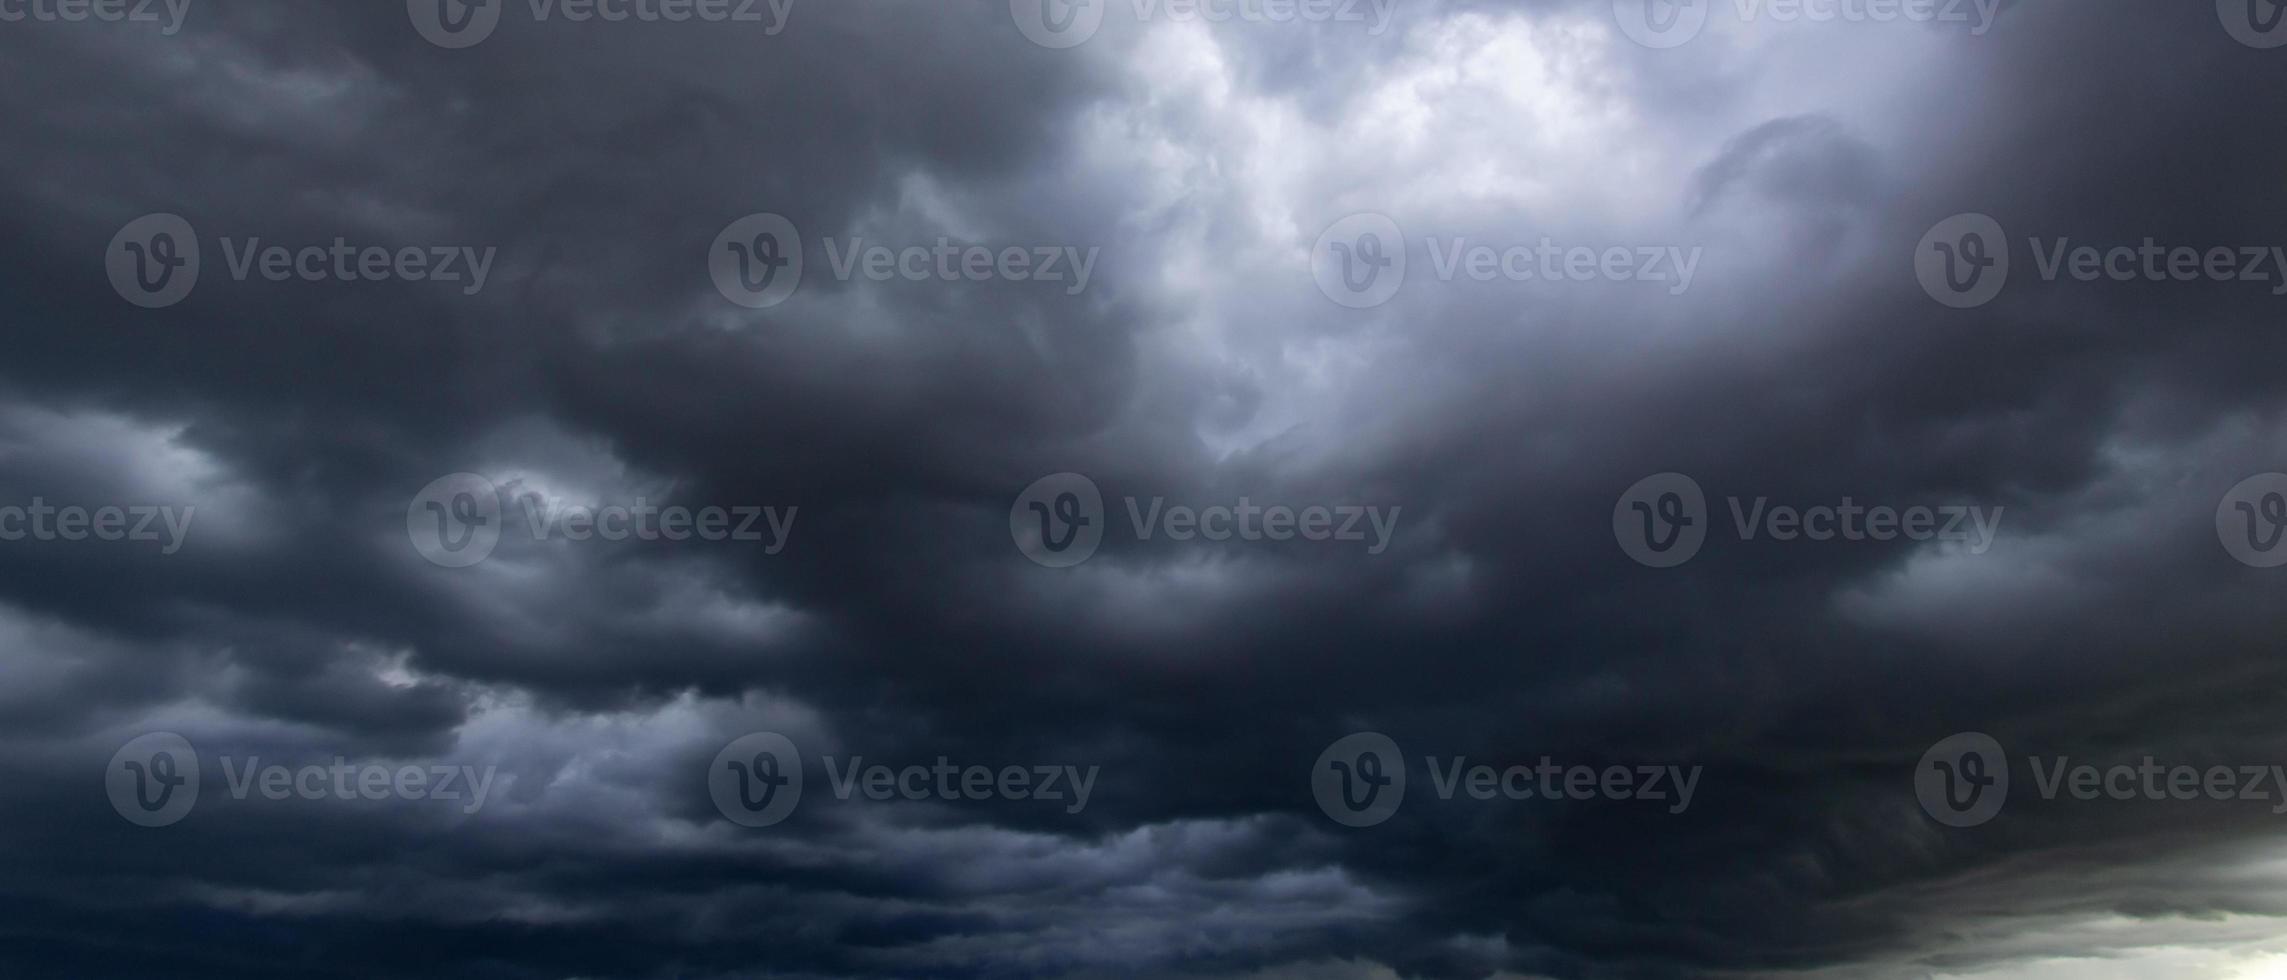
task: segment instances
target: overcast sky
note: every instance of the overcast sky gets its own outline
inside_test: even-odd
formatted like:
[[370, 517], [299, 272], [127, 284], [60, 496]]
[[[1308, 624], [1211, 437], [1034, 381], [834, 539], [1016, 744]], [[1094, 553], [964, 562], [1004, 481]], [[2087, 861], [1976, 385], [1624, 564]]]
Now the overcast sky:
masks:
[[2287, 320], [2287, 9], [2269, 1], [1809, 0], [901, 0], [0, 1], [0, 975], [36, 978], [1328, 978], [2287, 978]]

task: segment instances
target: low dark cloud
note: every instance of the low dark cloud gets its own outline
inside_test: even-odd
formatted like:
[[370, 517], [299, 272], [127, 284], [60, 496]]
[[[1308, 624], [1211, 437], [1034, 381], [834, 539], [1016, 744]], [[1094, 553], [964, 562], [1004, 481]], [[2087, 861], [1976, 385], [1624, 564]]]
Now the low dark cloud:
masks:
[[[2283, 52], [2235, 41], [2231, 8], [1999, 4], [1989, 23], [1797, 22], [1720, 3], [1688, 43], [1638, 44], [1607, 2], [1396, 3], [1388, 21], [1212, 22], [1115, 3], [1089, 41], [1061, 50], [1026, 39], [1024, 3], [793, 3], [786, 24], [583, 22], [504, 3], [493, 35], [461, 51], [430, 43], [401, 4], [197, 3], [181, 24], [1, 22], [0, 229], [0, 507], [152, 510], [156, 532], [0, 539], [0, 823], [15, 846], [0, 898], [0, 971], [15, 976], [1562, 978], [2235, 975], [2265, 967], [2283, 913], [2272, 800], [2076, 798], [2038, 792], [2050, 764], [2266, 767], [2281, 759], [2278, 570], [2234, 558], [2229, 504], [2281, 461], [2286, 258], [2262, 282], [2043, 275], [2054, 248], [2287, 247], [2276, 167]], [[1441, 765], [1536, 766], [1695, 772], [1686, 800], [1440, 798]], [[1958, 732], [1989, 733], [2011, 756], [2008, 810], [1980, 827], [1946, 827], [1915, 791], [1923, 753]], [[233, 273], [249, 247], [485, 253], [485, 283]], [[753, 213], [780, 214], [802, 235], [800, 288], [764, 309], [737, 305], [709, 273], [718, 234]], [[181, 302], [145, 310], [106, 276], [114, 236], [146, 214], [179, 214], [202, 249], [197, 284]], [[1346, 828], [1313, 795], [1314, 759], [1361, 731], [1399, 745], [1409, 786], [1387, 822]], [[1990, 301], [1954, 309], [1916, 279], [1917, 241], [1970, 212], [2004, 228], [2009, 280]], [[755, 731], [785, 735], [802, 760], [801, 805], [769, 827], [740, 826], [715, 793], [726, 744]], [[156, 828], [107, 791], [123, 744], [157, 731], [195, 746], [197, 806]], [[1630, 560], [1625, 494], [1663, 472], [1701, 488], [1704, 544], [1674, 568]], [[1405, 280], [1380, 303], [1326, 290], [1321, 232], [1363, 212], [1401, 229]], [[499, 488], [490, 557], [464, 568], [424, 558], [424, 490], [457, 473]], [[1061, 568], [1024, 537], [1026, 488], [1057, 473], [1084, 474], [1102, 497], [1093, 555]], [[1971, 513], [1962, 534], [1814, 541], [1735, 517], [1829, 506]], [[932, 250], [942, 242], [1065, 257], [1061, 279], [835, 267], [865, 245]], [[1187, 522], [1215, 507], [1356, 513], [1354, 537], [1203, 540]], [[468, 774], [460, 793], [300, 791], [297, 772], [337, 765]], [[574, 536], [582, 514], [722, 511], [755, 534]], [[991, 791], [905, 794], [899, 769], [986, 768]], [[891, 768], [886, 800], [836, 786], [859, 762]], [[1604, 272], [1610, 249], [1654, 257], [1660, 276]]]

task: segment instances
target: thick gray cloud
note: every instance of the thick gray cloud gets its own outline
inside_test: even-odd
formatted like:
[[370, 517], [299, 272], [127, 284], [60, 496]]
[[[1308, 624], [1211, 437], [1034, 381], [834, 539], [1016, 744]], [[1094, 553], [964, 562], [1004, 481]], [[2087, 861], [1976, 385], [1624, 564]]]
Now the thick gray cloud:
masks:
[[[584, 22], [515, 2], [475, 47], [430, 44], [402, 4], [195, 3], [174, 34], [148, 23], [1, 21], [0, 268], [0, 505], [175, 514], [178, 536], [28, 534], [0, 542], [0, 818], [16, 861], [0, 882], [0, 966], [9, 976], [838, 977], [1505, 977], [2273, 975], [2286, 900], [2271, 801], [2041, 799], [2049, 762], [2242, 767], [2282, 761], [2279, 571], [2234, 561], [2216, 515], [2241, 480], [2283, 467], [2281, 281], [2086, 281], [2042, 274], [2053, 244], [2287, 247], [2276, 126], [2287, 54], [2235, 41], [2226, 6], [1955, 5], [1974, 23], [1808, 22], [1718, 2], [1695, 38], [1666, 49], [1631, 40], [1625, 2], [1338, 4], [1361, 20], [1221, 23], [1119, 3], [1073, 48], [1028, 41], [1025, 3], [793, 2], [784, 24]], [[1737, 530], [1733, 514], [1841, 504], [1977, 508], [2000, 522], [1976, 541], [1789, 540]], [[1524, 767], [1694, 769], [1686, 801], [1440, 798], [1448, 762]], [[233, 275], [247, 245], [335, 243], [489, 254], [475, 283]], [[1130, 514], [1247, 504], [1374, 508], [1365, 540], [1208, 541], [1134, 530]], [[1916, 798], [1917, 762], [1935, 742], [1976, 730], [2012, 754], [2008, 810], [1982, 827], [1945, 827]], [[760, 540], [535, 539], [529, 515], [638, 504], [770, 514]], [[1356, 731], [1402, 746], [1408, 796], [1387, 823], [1343, 827], [1313, 797], [1314, 759]], [[805, 771], [802, 803], [780, 824], [741, 827], [709, 792], [726, 743], [754, 731], [789, 737]], [[197, 286], [178, 304], [142, 309], [109, 282], [114, 235], [151, 213], [181, 215], [202, 250]], [[1991, 302], [1954, 310], [1916, 280], [1917, 242], [1964, 212], [2005, 228], [2009, 282]], [[761, 211], [802, 233], [800, 289], [761, 310], [731, 303], [709, 273], [719, 232]], [[1672, 569], [1632, 561], [1613, 519], [1633, 484], [1672, 471], [1703, 488], [1705, 545]], [[1073, 568], [1028, 561], [1010, 515], [1034, 480], [1069, 471], [1099, 488], [1101, 546]], [[423, 559], [421, 493], [460, 472], [507, 490], [496, 549], [468, 568]], [[160, 731], [196, 747], [198, 803], [155, 829], [106, 793], [123, 744]], [[1328, 294], [1321, 233], [1362, 212], [1400, 228], [1406, 278], [1382, 303]], [[1069, 256], [1062, 281], [939, 271], [869, 277], [860, 248], [943, 243]], [[917, 799], [836, 787], [863, 764], [989, 766], [996, 791]], [[297, 770], [336, 764], [466, 774], [461, 794], [298, 790]], [[1007, 766], [1088, 774], [1086, 802], [998, 791]], [[1611, 248], [1663, 262], [1657, 279], [1603, 272]], [[1543, 246], [1594, 250], [1582, 273], [1540, 264]]]

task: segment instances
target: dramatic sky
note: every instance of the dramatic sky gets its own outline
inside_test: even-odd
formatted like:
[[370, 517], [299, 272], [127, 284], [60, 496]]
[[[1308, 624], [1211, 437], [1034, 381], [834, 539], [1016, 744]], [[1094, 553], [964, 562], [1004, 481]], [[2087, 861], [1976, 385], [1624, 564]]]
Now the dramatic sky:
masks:
[[[2287, 64], [2272, 0], [1936, 2], [1960, 19], [1795, 19], [1787, 8], [1702, 0], [1654, 35], [1642, 0], [1346, 0], [1317, 15], [1205, 17], [1121, 0], [777, 0], [744, 21], [575, 20], [579, 3], [493, 0], [470, 35], [438, 33], [452, 0], [197, 0], [144, 21], [73, 17], [71, 0], [0, 0], [0, 976], [36, 978], [1331, 978], [2287, 978], [2287, 784], [2260, 800], [2039, 793], [2055, 764], [2287, 767], [2287, 572], [2261, 543], [2287, 462]], [[1692, 773], [1685, 801], [1438, 793], [1446, 764], [1531, 767]], [[1843, 506], [1976, 514], [1990, 533], [1786, 535], [1779, 514]], [[2006, 748], [2007, 807], [1964, 820], [1926, 793], [1968, 732]], [[267, 794], [255, 769], [338, 765], [357, 773], [468, 773], [485, 797], [377, 785]], [[579, 534], [583, 515], [639, 505], [756, 518], [747, 535]], [[1396, 746], [1404, 806], [1351, 822], [1326, 797], [1367, 744]], [[990, 767], [976, 793], [835, 792], [861, 765]], [[2078, 279], [2049, 250], [2146, 243], [2230, 260]], [[1244, 501], [1354, 533], [1190, 536], [1188, 517]], [[739, 812], [763, 759], [804, 779], [791, 811]], [[1086, 773], [1086, 801], [1002, 791], [1007, 768]], [[1649, 554], [1632, 520], [1682, 513], [1698, 551]], [[1993, 255], [1988, 289], [1951, 294], [1944, 260]], [[896, 262], [850, 251], [939, 245], [990, 258]], [[1035, 521], [1087, 520], [1079, 552], [1049, 549]], [[138, 807], [171, 773], [186, 810]], [[458, 280], [400, 275], [446, 251]]]

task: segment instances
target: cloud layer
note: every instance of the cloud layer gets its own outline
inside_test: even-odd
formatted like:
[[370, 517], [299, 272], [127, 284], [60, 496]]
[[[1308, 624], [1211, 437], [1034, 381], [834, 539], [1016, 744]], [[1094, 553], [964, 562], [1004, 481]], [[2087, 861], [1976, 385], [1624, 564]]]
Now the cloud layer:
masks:
[[[2237, 559], [2220, 520], [2245, 479], [2283, 468], [2283, 266], [2262, 280], [2043, 272], [2077, 246], [2269, 249], [2287, 244], [2278, 169], [2283, 53], [2236, 40], [2225, 6], [1938, 5], [1948, 16], [1816, 21], [1720, 2], [1682, 44], [1631, 37], [1630, 0], [1302, 5], [1291, 20], [1114, 3], [1082, 44], [1037, 43], [1061, 4], [796, 2], [744, 20], [577, 20], [572, 6], [500, 5], [483, 41], [453, 50], [423, 35], [423, 5], [191, 4], [179, 23], [0, 22], [0, 310], [0, 506], [122, 510], [121, 533], [0, 540], [0, 824], [11, 841], [0, 968], [17, 977], [1353, 977], [2046, 976], [2064, 956], [2224, 977], [2267, 954], [2287, 897], [2267, 802], [2042, 798], [2023, 759], [2241, 767], [2282, 760], [2279, 572]], [[1539, 766], [1696, 770], [1688, 807], [1617, 798], [1440, 798], [1438, 765]], [[1987, 732], [2016, 760], [2008, 812], [1982, 827], [1944, 827], [1916, 796], [1917, 759], [1956, 732]], [[1346, 828], [1313, 795], [1314, 759], [1361, 731], [1398, 745], [1408, 796], [1384, 823]], [[159, 731], [195, 746], [197, 805], [177, 823], [140, 827], [102, 790], [123, 744]], [[804, 769], [800, 807], [769, 827], [739, 826], [713, 796], [726, 744], [755, 731], [785, 735]], [[1961, 213], [1990, 216], [2011, 262], [1996, 296], [1956, 309], [1916, 277], [1931, 229]], [[1700, 488], [1704, 543], [1674, 568], [1630, 559], [1626, 493], [1663, 472]], [[107, 276], [137, 259], [114, 239], [149, 214], [179, 215], [200, 251], [195, 287], [149, 310]], [[1986, 514], [1988, 535], [1809, 538], [1739, 514], [1849, 507]], [[500, 539], [466, 568], [422, 550], [428, 486], [457, 473], [484, 479]], [[1052, 474], [1083, 474], [1101, 500], [1086, 561], [1050, 568], [1021, 494]], [[343, 765], [491, 773], [484, 802], [298, 789], [296, 771]], [[727, 227], [763, 212], [799, 231], [800, 286], [756, 309], [732, 296], [774, 245]], [[1349, 302], [1329, 243], [1405, 265], [1373, 302]], [[1086, 806], [1002, 787], [1006, 768], [1095, 771]], [[484, 283], [405, 275], [404, 250], [488, 257]], [[990, 792], [906, 792], [899, 769], [987, 768]], [[1296, 534], [1192, 534], [1191, 520], [1284, 508]], [[135, 507], [185, 514], [176, 548], [128, 533]], [[886, 799], [835, 784], [859, 760], [891, 769]], [[631, 530], [644, 507], [691, 516], [685, 539]], [[1385, 218], [1397, 239], [1327, 236], [1356, 214]], [[233, 779], [286, 766], [282, 797]]]

